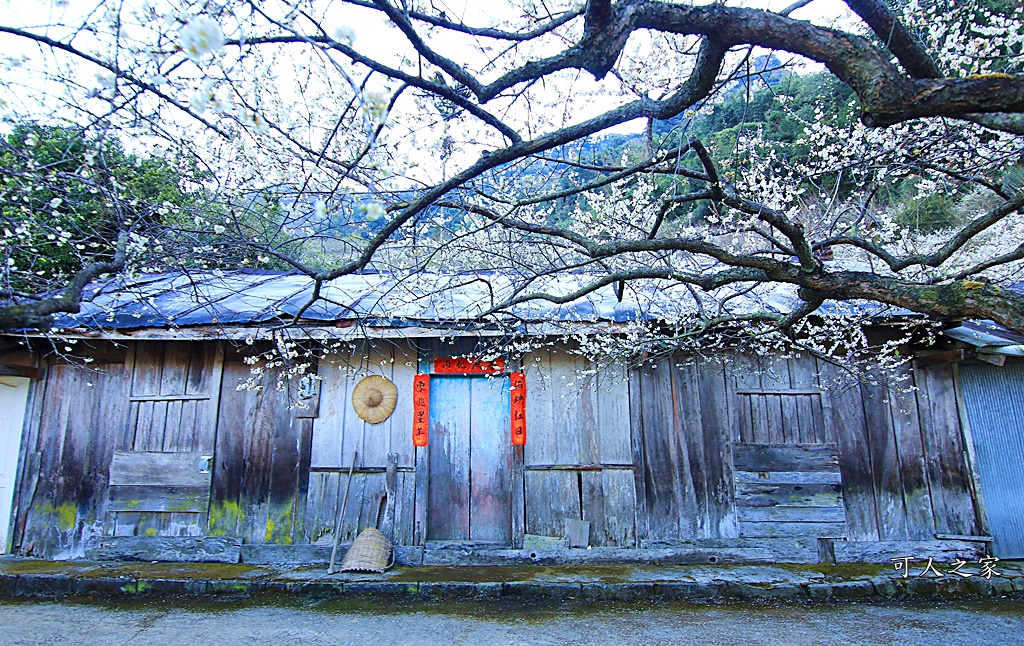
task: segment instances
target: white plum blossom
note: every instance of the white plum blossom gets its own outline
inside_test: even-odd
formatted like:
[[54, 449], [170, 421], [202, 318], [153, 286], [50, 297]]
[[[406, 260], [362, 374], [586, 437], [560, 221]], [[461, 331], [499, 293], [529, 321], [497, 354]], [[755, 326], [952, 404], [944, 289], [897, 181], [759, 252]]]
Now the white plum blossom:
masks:
[[96, 73], [95, 78], [100, 88], [107, 90], [116, 88], [116, 77], [110, 73]]
[[253, 110], [240, 106], [238, 112], [238, 118], [241, 123], [257, 132], [264, 134], [269, 133], [270, 129], [268, 121], [259, 113]]
[[364, 116], [371, 125], [377, 125], [383, 122], [387, 116], [389, 103], [388, 98], [381, 94], [373, 92], [364, 92], [362, 98], [362, 104], [361, 109]]
[[364, 207], [365, 215], [367, 220], [373, 221], [377, 220], [386, 215], [386, 211], [385, 206], [377, 202], [371, 202]]
[[225, 41], [221, 27], [214, 19], [207, 15], [200, 15], [193, 18], [179, 30], [180, 44], [182, 49], [190, 59], [197, 63], [201, 61], [206, 55], [219, 53], [224, 47]]
[[332, 32], [332, 38], [339, 43], [350, 47], [354, 42], [356, 38], [356, 34], [353, 28], [346, 25], [337, 25]]

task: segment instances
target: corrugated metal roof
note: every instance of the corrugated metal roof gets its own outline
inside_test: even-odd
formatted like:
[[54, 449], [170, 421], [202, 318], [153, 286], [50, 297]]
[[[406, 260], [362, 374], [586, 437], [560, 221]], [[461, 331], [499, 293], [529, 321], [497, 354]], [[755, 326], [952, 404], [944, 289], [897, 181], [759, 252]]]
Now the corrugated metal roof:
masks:
[[961, 326], [943, 331], [945, 335], [978, 348], [1000, 348], [1024, 344], [1024, 336], [1009, 331], [992, 321], [965, 321]]
[[[132, 329], [214, 325], [231, 326], [259, 325], [293, 318], [310, 301], [314, 280], [302, 275], [246, 270], [228, 272], [150, 274], [93, 284], [88, 288], [79, 314], [59, 316], [54, 325], [57, 329], [78, 328]], [[524, 282], [524, 277], [491, 273], [452, 274], [421, 273], [413, 275], [383, 274], [357, 274], [340, 277], [322, 285], [321, 298], [302, 313], [302, 321], [314, 325], [355, 319], [376, 326], [442, 325], [475, 320], [493, 306], [514, 295]], [[692, 293], [682, 284], [652, 280], [628, 283], [621, 302], [612, 284], [561, 305], [539, 299], [517, 305], [501, 316], [512, 322], [621, 322], [653, 320], [673, 320], [699, 311]], [[761, 286], [736, 292], [726, 306], [734, 313], [757, 311], [787, 312], [800, 303], [792, 286]], [[529, 289], [567, 296], [596, 278], [587, 274], [563, 274], [556, 277], [536, 279]], [[831, 304], [822, 309], [830, 313], [864, 313], [880, 311], [879, 305]], [[701, 305], [714, 311], [718, 304], [709, 300]]]

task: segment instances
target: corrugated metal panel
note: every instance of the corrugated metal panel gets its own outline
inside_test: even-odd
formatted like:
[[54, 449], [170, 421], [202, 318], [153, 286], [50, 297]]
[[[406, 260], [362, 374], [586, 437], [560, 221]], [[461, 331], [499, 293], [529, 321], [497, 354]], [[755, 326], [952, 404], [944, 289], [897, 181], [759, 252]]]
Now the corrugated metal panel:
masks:
[[1009, 363], [1002, 367], [991, 365], [961, 365], [961, 374], [968, 419], [975, 446], [980, 478], [993, 539], [993, 553], [1000, 558], [1024, 558], [1024, 364]]

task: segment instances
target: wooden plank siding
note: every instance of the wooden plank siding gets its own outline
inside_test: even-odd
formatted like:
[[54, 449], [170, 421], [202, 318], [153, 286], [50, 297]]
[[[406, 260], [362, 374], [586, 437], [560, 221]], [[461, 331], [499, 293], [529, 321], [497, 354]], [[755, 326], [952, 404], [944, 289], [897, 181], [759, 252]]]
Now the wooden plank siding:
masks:
[[[740, 511], [739, 521], [733, 495], [741, 508], [763, 498], [769, 485], [776, 496], [807, 486], [829, 487], [812, 499], [833, 508], [837, 495], [845, 510], [845, 526], [833, 522], [836, 511], [814, 512], [825, 525], [792, 526], [793, 531], [827, 530], [857, 541], [890, 540], [933, 540], [936, 533], [976, 534], [961, 432], [947, 363], [917, 369], [905, 384], [848, 383], [835, 367], [804, 354], [758, 362], [747, 356], [734, 357], [725, 373], [725, 388], [713, 387], [716, 364], [699, 366], [696, 380], [679, 367], [670, 372], [663, 366], [634, 371], [630, 384], [631, 413], [635, 441], [634, 462], [645, 476], [636, 480], [643, 503], [638, 502], [638, 526], [654, 540], [716, 536], [707, 530], [710, 510], [727, 510], [733, 525], [753, 522], [750, 509]], [[836, 443], [838, 473], [805, 471], [792, 464], [751, 465], [728, 454], [730, 442], [722, 442], [720, 459], [709, 458], [708, 447], [715, 444], [714, 436], [706, 438], [702, 449], [694, 441], [692, 418], [699, 413], [706, 434], [717, 429], [739, 443], [802, 446]], [[707, 488], [714, 464], [735, 465], [736, 473], [725, 486]], [[695, 407], [686, 395], [696, 385], [704, 393], [701, 407]], [[717, 536], [736, 536], [727, 523]], [[712, 503], [709, 491], [724, 494]], [[701, 508], [694, 521], [693, 504]], [[748, 536], [751, 525], [739, 533]]]
[[210, 508], [209, 533], [214, 536], [239, 537], [246, 543], [287, 545], [304, 541], [303, 530], [307, 506], [305, 497], [309, 472], [308, 455], [313, 420], [306, 417], [303, 409], [291, 406], [296, 390], [295, 386], [282, 390], [276, 389], [276, 374], [269, 372], [263, 375], [257, 389], [238, 388], [252, 377], [251, 367], [239, 359], [224, 361], [220, 400], [216, 452]]
[[[129, 415], [120, 446], [113, 456], [109, 479], [109, 501], [106, 528], [108, 535], [205, 536], [208, 528], [208, 516], [224, 345], [217, 342], [178, 342], [138, 342], [130, 348], [124, 374], [130, 376]], [[168, 497], [168, 490], [179, 487], [192, 489], [194, 495]], [[174, 507], [169, 506], [169, 500], [177, 501]]]
[[19, 552], [24, 555], [64, 559], [84, 556], [86, 547], [103, 535], [107, 500], [107, 478], [113, 454], [123, 436], [127, 418], [130, 381], [124, 376], [125, 363], [93, 362], [88, 369], [61, 362], [51, 362], [46, 371], [45, 394], [38, 421], [35, 450], [40, 458], [30, 497], [24, 501], [27, 511]]
[[[348, 472], [356, 455], [355, 469], [341, 532], [341, 542], [348, 542], [362, 529], [376, 524], [376, 516], [385, 499], [383, 474], [389, 453], [398, 453], [396, 504], [394, 535], [397, 544], [412, 545], [415, 539], [414, 529], [417, 494], [413, 471], [416, 466], [417, 454], [412, 444], [412, 382], [417, 370], [418, 348], [410, 342], [397, 341], [373, 345], [363, 342], [353, 343], [347, 352], [332, 355], [320, 363], [318, 373], [320, 380], [319, 415], [312, 422], [312, 438], [309, 460], [310, 472], [303, 541], [324, 544], [333, 542], [333, 531], [348, 481]], [[395, 411], [383, 423], [372, 425], [360, 419], [352, 407], [352, 390], [361, 379], [371, 374], [383, 376], [395, 383], [398, 393]]]
[[689, 365], [681, 358], [660, 360], [654, 365], [636, 369], [629, 383], [634, 436], [640, 439], [637, 467], [643, 471], [643, 506], [646, 517], [646, 541], [684, 540], [735, 537], [737, 529], [728, 421], [739, 412], [729, 410], [727, 381], [723, 367], [719, 364]]
[[842, 478], [844, 501], [846, 509], [846, 535], [852, 541], [876, 541], [880, 539], [877, 508], [878, 504], [872, 467], [863, 396], [857, 384], [845, 383], [834, 365], [822, 362], [819, 366], [821, 377], [832, 384], [823, 398], [823, 409], [826, 427], [834, 430], [839, 452], [839, 465]]
[[935, 530], [937, 534], [974, 535], [980, 534], [971, 494], [971, 479], [952, 374], [951, 364], [947, 363], [915, 368], [915, 381], [919, 390], [918, 405], [926, 473], [931, 494]]
[[567, 520], [584, 520], [590, 523], [589, 545], [596, 547], [630, 547], [636, 545], [636, 502], [631, 435], [629, 390], [626, 370], [619, 364], [596, 365], [577, 355], [558, 349], [540, 349], [525, 356], [521, 362], [527, 383], [527, 442], [524, 448], [524, 533], [553, 537], [565, 537]]
[[[54, 360], [43, 366], [32, 392], [38, 407], [25, 429], [26, 446], [13, 549], [18, 553], [53, 558], [81, 557], [107, 539], [222, 537], [233, 545], [330, 544], [353, 456], [358, 452], [340, 539], [349, 543], [361, 529], [378, 524], [385, 505], [387, 454], [396, 453], [394, 535], [397, 545], [420, 545], [458, 518], [436, 513], [448, 504], [501, 518], [501, 532], [476, 535], [467, 526], [465, 538], [520, 547], [532, 535], [564, 538], [570, 520], [589, 522], [589, 546], [616, 548], [704, 540], [843, 535], [857, 545], [879, 541], [934, 541], [937, 535], [980, 534], [971, 487], [971, 470], [949, 363], [903, 367], [903, 385], [845, 380], [837, 368], [808, 356], [777, 357], [759, 364], [749, 357], [690, 364], [683, 356], [628, 369], [618, 364], [597, 364], [558, 348], [535, 350], [521, 359], [527, 382], [527, 444], [514, 449], [502, 434], [487, 448], [507, 468], [460, 501], [443, 501], [433, 479], [455, 482], [459, 474], [443, 472], [459, 461], [437, 459], [446, 439], [442, 430], [431, 428], [430, 445], [416, 450], [411, 443], [413, 376], [433, 363], [419, 357], [471, 355], [476, 342], [464, 338], [453, 344], [424, 339], [353, 343], [351, 351], [320, 362], [318, 391], [310, 410], [291, 407], [294, 390], [278, 391], [268, 374], [257, 391], [236, 388], [252, 376], [251, 367], [213, 342], [94, 342], [96, 359], [87, 369]], [[399, 388], [396, 410], [382, 425], [367, 425], [352, 411], [351, 388], [367, 374], [385, 375]], [[213, 456], [210, 474], [199, 473], [204, 457]]]

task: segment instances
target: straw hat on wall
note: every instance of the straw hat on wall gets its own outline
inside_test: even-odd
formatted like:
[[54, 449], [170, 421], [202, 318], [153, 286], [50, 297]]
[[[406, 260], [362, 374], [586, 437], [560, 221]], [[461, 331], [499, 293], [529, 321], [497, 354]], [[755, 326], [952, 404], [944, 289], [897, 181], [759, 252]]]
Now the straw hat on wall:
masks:
[[397, 400], [397, 389], [394, 383], [382, 376], [372, 375], [361, 380], [354, 388], [352, 394], [352, 401], [354, 409], [360, 418], [372, 424], [379, 424], [388, 418], [394, 411]]

